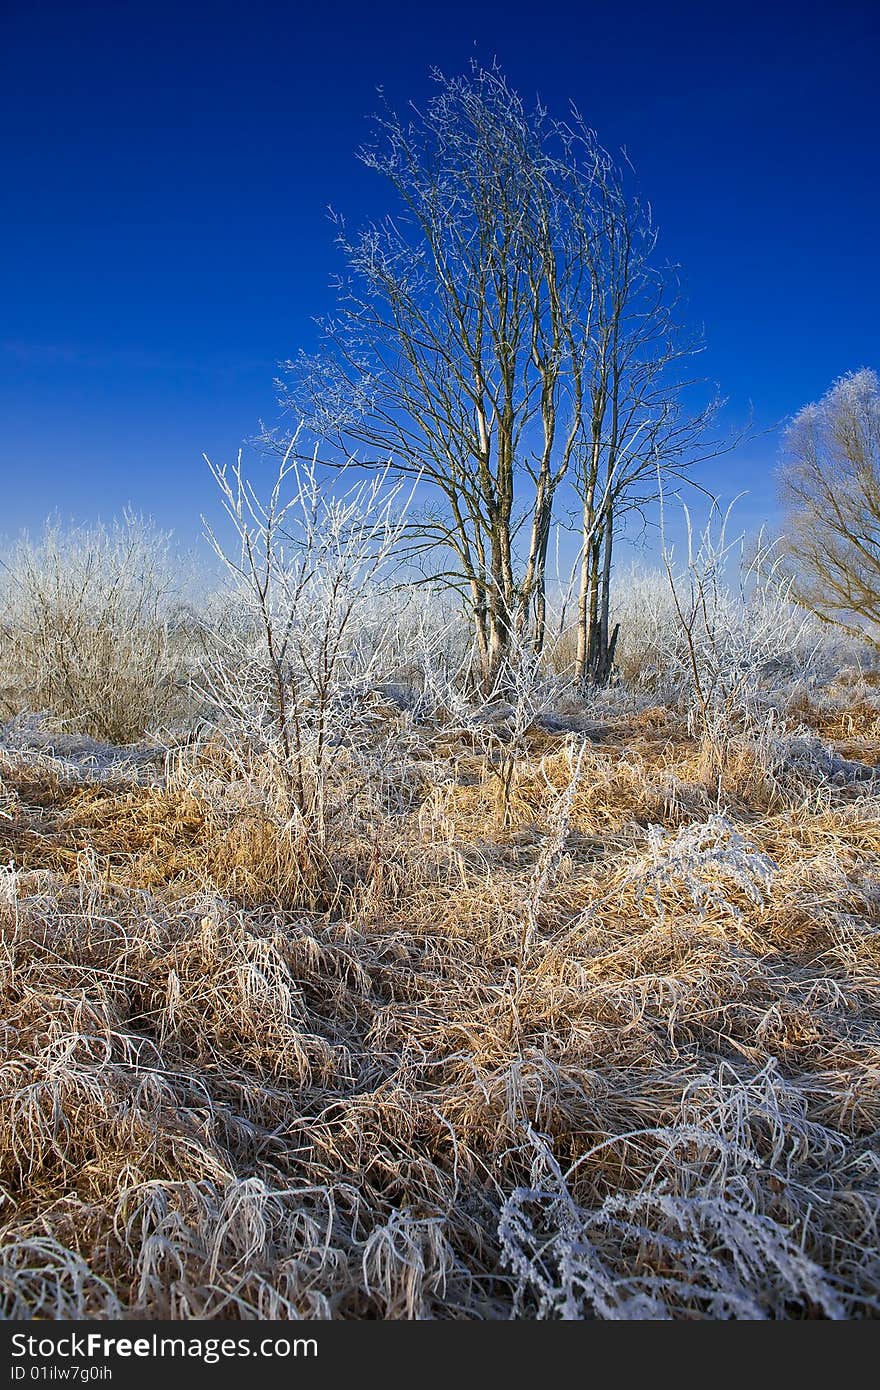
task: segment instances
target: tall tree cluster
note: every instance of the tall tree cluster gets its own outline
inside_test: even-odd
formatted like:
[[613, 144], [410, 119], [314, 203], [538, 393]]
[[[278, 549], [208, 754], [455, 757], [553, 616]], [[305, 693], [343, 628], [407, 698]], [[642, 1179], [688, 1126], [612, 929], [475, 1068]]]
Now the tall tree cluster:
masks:
[[474, 67], [465, 77], [436, 75], [436, 93], [426, 108], [402, 119], [388, 108], [376, 119], [374, 141], [360, 153], [364, 163], [386, 180], [394, 196], [394, 210], [354, 235], [339, 231], [346, 266], [320, 354], [290, 363], [284, 385], [287, 401], [318, 435], [366, 468], [388, 466], [419, 481], [426, 502], [410, 537], [427, 577], [459, 591], [472, 620], [484, 687], [495, 690], [516, 651], [542, 649], [548, 630], [548, 562], [554, 525], [574, 527], [580, 546], [576, 602], [577, 674], [582, 680], [605, 681], [613, 658], [610, 597], [614, 541], [625, 512], [643, 507], [655, 496], [662, 474], [685, 469], [710, 412], [687, 413], [681, 363], [700, 347], [677, 326], [675, 273], [659, 264], [650, 209], [629, 191], [629, 168], [611, 157], [576, 111], [560, 121], [539, 104], [529, 110], [498, 69]]

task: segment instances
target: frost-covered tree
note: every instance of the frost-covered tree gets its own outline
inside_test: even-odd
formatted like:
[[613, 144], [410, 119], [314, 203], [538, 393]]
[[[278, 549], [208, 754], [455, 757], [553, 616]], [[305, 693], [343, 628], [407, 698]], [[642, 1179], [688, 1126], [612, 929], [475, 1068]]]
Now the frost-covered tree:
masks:
[[351, 272], [341, 285], [337, 316], [326, 324], [326, 353], [290, 365], [289, 397], [321, 435], [378, 467], [388, 464], [430, 485], [431, 499], [418, 525], [416, 544], [422, 556], [431, 548], [440, 557], [429, 571], [462, 593], [471, 611], [485, 684], [494, 685], [515, 639], [528, 631], [539, 648], [545, 627], [545, 574], [555, 494], [584, 441], [589, 407], [583, 386], [591, 326], [592, 285], [587, 266], [590, 190], [601, 154], [592, 135], [583, 129], [577, 138], [539, 106], [529, 111], [498, 70], [475, 67], [469, 76], [449, 79], [437, 74], [437, 92], [425, 110], [405, 121], [388, 109], [376, 120], [376, 141], [360, 152], [364, 163], [388, 180], [396, 196], [396, 212], [353, 237], [343, 230], [339, 238]]
[[785, 435], [785, 459], [778, 476], [784, 515], [786, 545], [796, 577], [794, 589], [800, 601], [820, 618], [880, 645], [880, 380], [874, 370], [864, 369], [842, 376], [818, 402], [806, 406], [794, 417]]
[[655, 240], [649, 217], [623, 196], [620, 170], [576, 111], [563, 121], [523, 102], [498, 70], [475, 67], [465, 77], [436, 76], [437, 92], [426, 108], [403, 119], [387, 108], [376, 120], [376, 140], [360, 153], [365, 164], [386, 178], [395, 196], [395, 211], [356, 235], [339, 233], [349, 272], [340, 282], [336, 316], [325, 324], [325, 352], [290, 363], [283, 390], [296, 415], [367, 467], [392, 467], [421, 481], [430, 498], [411, 535], [428, 577], [457, 589], [470, 609], [485, 687], [491, 691], [524, 643], [539, 653], [545, 637], [547, 552], [563, 485], [573, 481], [581, 500], [578, 530], [586, 559], [582, 589], [580, 675], [603, 674], [608, 645], [607, 603], [614, 510], [636, 500], [645, 477], [655, 479], [671, 440], [681, 462], [681, 424], [665, 392], [664, 368], [680, 356], [661, 275], [648, 268]]

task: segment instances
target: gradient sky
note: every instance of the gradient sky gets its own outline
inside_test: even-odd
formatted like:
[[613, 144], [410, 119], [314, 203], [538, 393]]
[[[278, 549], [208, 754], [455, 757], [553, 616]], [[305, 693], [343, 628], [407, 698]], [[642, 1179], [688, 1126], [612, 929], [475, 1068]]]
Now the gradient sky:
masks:
[[[430, 67], [461, 72], [471, 57], [500, 61], [514, 86], [562, 113], [572, 97], [609, 147], [626, 146], [660, 227], [663, 255], [684, 265], [692, 324], [704, 326], [709, 346], [701, 365], [728, 398], [731, 425], [748, 415], [768, 430], [848, 369], [880, 363], [880, 171], [877, 100], [880, 3], [792, 4], [577, 3], [567, 0], [364, 4], [139, 4], [0, 0], [0, 189], [0, 470], [3, 480], [3, 536], [38, 527], [52, 509], [65, 518], [111, 517], [129, 503], [190, 538], [212, 499], [202, 455], [233, 457], [241, 441], [278, 416], [273, 385], [277, 362], [315, 344], [314, 318], [333, 303], [328, 283], [339, 264], [325, 210], [330, 203], [354, 224], [385, 209], [388, 190], [354, 159], [380, 84], [396, 107], [428, 96]], [[702, 481], [728, 498], [747, 487], [743, 524], [771, 515], [778, 433], [770, 432], [704, 470]]]

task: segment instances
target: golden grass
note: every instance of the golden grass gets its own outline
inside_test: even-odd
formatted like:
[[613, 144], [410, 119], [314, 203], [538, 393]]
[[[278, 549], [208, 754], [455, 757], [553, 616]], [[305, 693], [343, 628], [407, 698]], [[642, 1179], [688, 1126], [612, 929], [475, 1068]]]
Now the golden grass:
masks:
[[420, 764], [420, 805], [347, 827], [319, 854], [298, 826], [214, 790], [197, 769], [162, 786], [65, 785], [38, 770], [3, 765], [8, 815], [0, 821], [0, 886], [2, 1302], [6, 1316], [493, 1318], [515, 1316], [829, 1317], [880, 1312], [877, 1131], [880, 1124], [880, 801], [869, 788], [793, 788], [773, 777], [744, 745], [732, 756], [722, 810], [701, 750], [659, 709], [579, 750], [562, 738], [536, 740], [516, 772], [509, 825], [501, 825], [491, 779], [472, 749], [441, 746], [435, 785]]

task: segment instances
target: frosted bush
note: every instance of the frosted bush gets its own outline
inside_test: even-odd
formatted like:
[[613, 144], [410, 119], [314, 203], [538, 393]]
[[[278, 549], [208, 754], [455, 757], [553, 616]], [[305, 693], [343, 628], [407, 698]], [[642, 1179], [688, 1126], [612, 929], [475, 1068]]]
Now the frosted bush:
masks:
[[[816, 1306], [831, 1320], [847, 1317], [836, 1290], [819, 1265], [805, 1255], [796, 1236], [777, 1221], [720, 1194], [679, 1196], [662, 1190], [612, 1194], [594, 1209], [583, 1209], [572, 1198], [557, 1164], [549, 1155], [545, 1159], [545, 1180], [539, 1187], [516, 1189], [504, 1204], [498, 1229], [506, 1261], [516, 1276], [519, 1309], [527, 1295], [536, 1302], [536, 1317], [569, 1320], [597, 1317], [612, 1320], [668, 1320], [688, 1306], [713, 1319], [731, 1318], [756, 1320], [788, 1316], [791, 1305]], [[677, 1137], [669, 1134], [670, 1154], [682, 1143], [708, 1142], [706, 1135], [684, 1133]]]
[[647, 691], [656, 700], [675, 702], [681, 694], [682, 683], [681, 676], [684, 651], [669, 586], [660, 570], [650, 571], [634, 568], [617, 582], [615, 591], [614, 622], [621, 624], [615, 655], [615, 664], [624, 683], [630, 691]]
[[678, 670], [681, 689], [686, 698], [690, 724], [703, 736], [713, 753], [716, 774], [721, 777], [727, 743], [732, 733], [756, 727], [766, 713], [768, 692], [796, 674], [801, 678], [811, 669], [819, 648], [814, 621], [793, 601], [791, 583], [772, 547], [760, 539], [752, 559], [746, 558], [744, 539], [726, 540], [731, 508], [722, 515], [714, 508], [701, 534], [696, 535], [686, 506], [687, 549], [683, 563], [678, 563], [664, 540], [663, 559], [677, 623], [677, 636], [669, 651], [670, 666]]
[[128, 514], [118, 523], [65, 530], [49, 525], [39, 541], [21, 540], [4, 563], [0, 608], [0, 696], [9, 714], [44, 708], [76, 730], [113, 743], [128, 743], [177, 713], [186, 704], [187, 627], [176, 610], [177, 582], [169, 537], [149, 522]]
[[714, 814], [704, 822], [684, 826], [674, 835], [656, 824], [647, 828], [648, 859], [634, 870], [625, 882], [637, 886], [642, 903], [651, 895], [661, 920], [665, 919], [664, 893], [679, 905], [693, 904], [702, 918], [712, 908], [739, 919], [742, 914], [730, 896], [733, 889], [758, 907], [766, 903], [777, 869], [773, 861], [750, 844], [723, 815]]
[[334, 748], [344, 741], [356, 741], [367, 695], [382, 674], [383, 641], [374, 633], [372, 641], [357, 641], [363, 613], [381, 611], [391, 623], [391, 610], [381, 602], [392, 592], [396, 548], [405, 524], [400, 501], [401, 484], [389, 481], [387, 472], [352, 485], [346, 478], [331, 481], [320, 475], [316, 460], [300, 461], [295, 434], [281, 461], [268, 497], [259, 497], [245, 473], [241, 453], [233, 466], [210, 466], [233, 539], [225, 542], [206, 521], [206, 535], [226, 573], [234, 617], [213, 633], [210, 651], [200, 670], [199, 683], [220, 735], [246, 778], [260, 767], [280, 813], [312, 828], [323, 845], [327, 834]]

